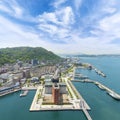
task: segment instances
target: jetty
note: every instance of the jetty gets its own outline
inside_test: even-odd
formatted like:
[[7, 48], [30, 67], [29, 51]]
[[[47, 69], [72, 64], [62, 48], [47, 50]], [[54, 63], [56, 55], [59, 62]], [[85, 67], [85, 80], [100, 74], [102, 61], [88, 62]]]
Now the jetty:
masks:
[[106, 77], [106, 75], [101, 71], [94, 67], [92, 67], [93, 69], [97, 74], [103, 76], [101, 77]]
[[74, 77], [76, 79], [88, 79], [88, 76], [84, 76], [81, 74], [75, 74]]
[[117, 100], [120, 100], [120, 95], [116, 93], [116, 92], [104, 85], [99, 82], [93, 80], [87, 79], [83, 80], [71, 80], [74, 82], [83, 82], [92, 83], [96, 85], [102, 90], [106, 91], [108, 94], [109, 95], [113, 98]]
[[85, 115], [88, 120], [92, 120], [92, 119], [87, 110], [83, 107], [83, 109], [82, 109]]

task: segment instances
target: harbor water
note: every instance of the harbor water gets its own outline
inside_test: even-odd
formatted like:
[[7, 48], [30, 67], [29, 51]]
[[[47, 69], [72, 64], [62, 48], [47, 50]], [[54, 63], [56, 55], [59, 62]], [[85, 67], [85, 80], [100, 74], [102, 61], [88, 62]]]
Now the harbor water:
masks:
[[[87, 120], [83, 112], [81, 111], [57, 111], [37, 112], [29, 112], [29, 109], [36, 91], [30, 91], [26, 97], [19, 97], [20, 93], [20, 92], [13, 93], [2, 97], [0, 97], [0, 120]], [[73, 84], [74, 84], [77, 89], [81, 94], [91, 108], [91, 112], [90, 110], [89, 112], [93, 120], [120, 120], [120, 101], [117, 101], [110, 96], [104, 91], [100, 89], [95, 85], [91, 83], [74, 82]], [[81, 63], [82, 62], [87, 62], [91, 64], [98, 69], [105, 73], [107, 77], [105, 78], [95, 73], [95, 71], [87, 70], [83, 70], [79, 69], [75, 72], [80, 73], [81, 73], [88, 77], [92, 80], [96, 80], [105, 85], [119, 94], [120, 94], [120, 61], [120, 57], [109, 57], [105, 56], [103, 57], [84, 57], [80, 58]]]

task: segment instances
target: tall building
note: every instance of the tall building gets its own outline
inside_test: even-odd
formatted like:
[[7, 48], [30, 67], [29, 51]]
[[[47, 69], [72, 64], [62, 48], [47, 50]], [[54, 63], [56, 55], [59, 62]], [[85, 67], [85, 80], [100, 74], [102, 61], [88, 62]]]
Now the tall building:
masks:
[[59, 102], [60, 96], [60, 88], [58, 84], [56, 83], [57, 84], [53, 84], [52, 91], [52, 95], [54, 104], [59, 104], [60, 100]]

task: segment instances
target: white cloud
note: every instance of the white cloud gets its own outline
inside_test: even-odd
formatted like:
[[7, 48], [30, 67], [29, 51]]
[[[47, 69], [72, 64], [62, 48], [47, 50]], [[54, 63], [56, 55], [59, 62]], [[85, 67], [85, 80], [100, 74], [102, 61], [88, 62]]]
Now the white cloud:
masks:
[[49, 33], [47, 34], [48, 38], [51, 37], [49, 38], [56, 39], [58, 41], [62, 41], [66, 42], [66, 39], [63, 39], [69, 35], [71, 29], [71, 25], [75, 22], [74, 18], [74, 14], [71, 7], [68, 6], [60, 10], [56, 10], [55, 12], [47, 13], [46, 12], [41, 15], [39, 15], [38, 20], [39, 18], [39, 23], [38, 28], [44, 32], [45, 32]]
[[82, 3], [82, 0], [74, 0], [74, 4], [77, 11], [79, 9]]
[[56, 8], [61, 7], [59, 6], [67, 1], [68, 0], [56, 0], [53, 4], [54, 7]]
[[47, 46], [44, 44], [46, 44], [42, 39], [41, 37], [40, 39], [40, 36], [29, 28], [27, 28], [23, 27], [11, 22], [5, 18], [1, 16], [0, 17], [0, 41], [1, 45], [0, 47], [6, 47], [21, 46]]
[[10, 14], [11, 13], [12, 13], [10, 9], [9, 8], [5, 6], [0, 3], [0, 10], [6, 12]]
[[56, 33], [58, 29], [57, 28], [55, 25], [51, 25], [46, 23], [47, 24], [43, 24], [39, 25], [39, 29], [45, 32], [47, 32], [51, 35]]
[[28, 11], [23, 7], [18, 4], [16, 0], [3, 0], [5, 1], [1, 0], [0, 3], [0, 9], [2, 12], [6, 12], [4, 13], [6, 14], [13, 17], [14, 18], [16, 18], [20, 20], [25, 21], [37, 22], [37, 18], [34, 17], [30, 15]]
[[1, 10], [7, 13], [12, 16], [19, 18], [23, 17], [23, 8], [21, 8], [15, 0], [7, 1], [9, 0], [3, 0], [5, 1], [1, 1], [0, 6]]
[[56, 10], [55, 12], [47, 13], [46, 12], [41, 15], [40, 14], [38, 18], [40, 23], [44, 23], [51, 22], [55, 24], [63, 26], [68, 25], [69, 25], [73, 24], [75, 20], [74, 19], [74, 14], [71, 7], [70, 6], [66, 6], [68, 7], [63, 8], [60, 10]]

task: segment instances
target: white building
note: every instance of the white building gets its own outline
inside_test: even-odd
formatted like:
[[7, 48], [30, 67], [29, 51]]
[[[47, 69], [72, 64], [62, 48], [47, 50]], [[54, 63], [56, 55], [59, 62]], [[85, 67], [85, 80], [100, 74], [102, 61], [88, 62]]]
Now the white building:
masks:
[[[45, 94], [52, 94], [52, 88], [54, 83], [50, 82], [46, 82], [48, 83], [45, 83]], [[67, 92], [66, 88], [66, 84], [64, 83], [57, 83], [57, 85], [58, 85], [60, 89], [60, 93], [62, 94], [66, 94]]]

